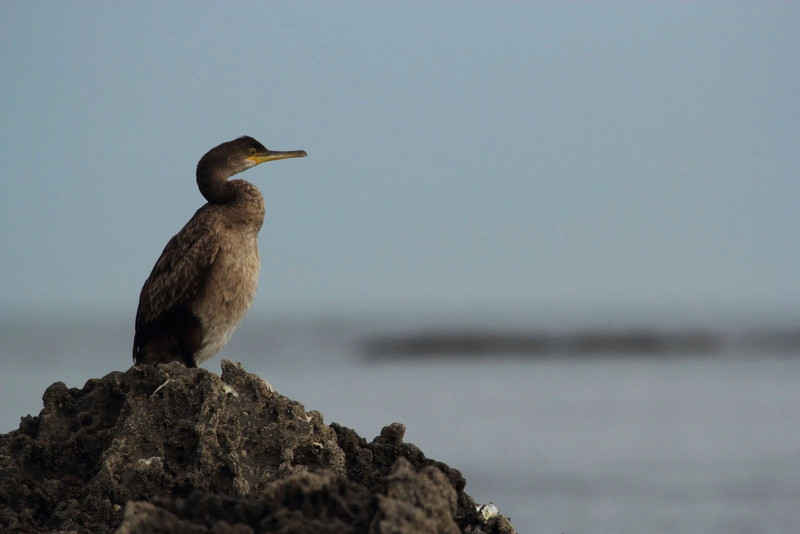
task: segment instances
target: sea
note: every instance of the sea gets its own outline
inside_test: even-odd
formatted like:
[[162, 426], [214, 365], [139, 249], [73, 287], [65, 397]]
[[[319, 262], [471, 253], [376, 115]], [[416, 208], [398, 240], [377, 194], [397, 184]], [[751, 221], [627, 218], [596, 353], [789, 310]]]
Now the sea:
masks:
[[[800, 533], [800, 327], [785, 315], [683, 314], [679, 310], [603, 312], [594, 309], [453, 313], [431, 312], [332, 313], [247, 316], [224, 351], [202, 365], [217, 373], [222, 357], [241, 362], [246, 370], [267, 380], [280, 393], [371, 440], [388, 424], [401, 421], [406, 427], [405, 441], [417, 444], [426, 455], [460, 470], [467, 480], [466, 492], [479, 504], [494, 503], [520, 533], [575, 534], [708, 533], [733, 534]], [[17, 429], [21, 416], [40, 412], [44, 389], [56, 380], [80, 388], [88, 380], [131, 365], [132, 317], [39, 317], [32, 315], [2, 320], [0, 327], [0, 433]]]

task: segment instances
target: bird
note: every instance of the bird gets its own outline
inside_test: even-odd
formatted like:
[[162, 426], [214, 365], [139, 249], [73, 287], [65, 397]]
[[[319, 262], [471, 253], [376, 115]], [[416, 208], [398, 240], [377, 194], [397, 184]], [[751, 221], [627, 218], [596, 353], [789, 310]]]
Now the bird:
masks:
[[286, 151], [271, 151], [252, 137], [243, 136], [210, 149], [199, 161], [196, 172], [197, 187], [207, 201], [175, 236], [170, 239], [141, 289], [135, 323], [133, 358], [135, 364], [156, 364], [176, 361], [193, 368], [218, 353], [227, 343], [254, 300], [260, 268], [257, 235], [264, 221], [265, 209], [264, 199], [257, 187], [243, 179], [228, 180], [232, 176], [267, 161], [307, 156], [304, 150]]

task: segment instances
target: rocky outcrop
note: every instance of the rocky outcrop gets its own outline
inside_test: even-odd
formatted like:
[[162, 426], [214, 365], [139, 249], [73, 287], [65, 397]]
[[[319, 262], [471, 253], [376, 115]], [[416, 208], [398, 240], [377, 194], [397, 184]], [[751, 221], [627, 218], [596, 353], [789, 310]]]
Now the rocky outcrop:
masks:
[[370, 443], [345, 426], [324, 424], [322, 415], [274, 392], [265, 381], [224, 359], [221, 377], [201, 368], [188, 369], [179, 364], [140, 366], [88, 381], [83, 389], [69, 389], [61, 382], [46, 389], [41, 415], [24, 417], [18, 430], [0, 436], [0, 530], [28, 532], [211, 533], [359, 533], [466, 532], [511, 533], [514, 529], [505, 517], [478, 515], [474, 501], [464, 492], [465, 481], [458, 471], [428, 458], [414, 445], [403, 442], [404, 426], [397, 423], [388, 426]]

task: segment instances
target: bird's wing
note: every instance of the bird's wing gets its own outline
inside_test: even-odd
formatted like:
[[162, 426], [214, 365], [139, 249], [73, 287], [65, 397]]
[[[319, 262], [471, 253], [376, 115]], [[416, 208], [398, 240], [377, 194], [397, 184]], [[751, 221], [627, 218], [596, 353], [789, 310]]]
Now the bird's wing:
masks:
[[194, 295], [202, 284], [219, 252], [220, 246], [209, 220], [194, 216], [184, 228], [169, 241], [157, 262], [142, 289], [136, 317], [136, 328], [137, 332], [144, 326], [158, 319], [179, 304], [186, 304]]

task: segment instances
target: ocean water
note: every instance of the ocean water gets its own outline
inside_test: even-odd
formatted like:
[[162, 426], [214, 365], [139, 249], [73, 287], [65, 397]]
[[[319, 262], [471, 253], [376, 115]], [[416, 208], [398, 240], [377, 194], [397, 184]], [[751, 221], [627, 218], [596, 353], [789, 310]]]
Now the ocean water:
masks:
[[[467, 481], [466, 491], [479, 503], [493, 502], [521, 533], [800, 533], [800, 351], [786, 345], [756, 346], [735, 342], [743, 324], [711, 323], [700, 326], [727, 341], [711, 351], [671, 350], [666, 353], [600, 351], [578, 355], [567, 352], [532, 354], [501, 352], [422, 354], [377, 358], [365, 349], [364, 341], [387, 335], [399, 338], [423, 331], [472, 332], [479, 328], [521, 331], [535, 323], [538, 332], [562, 334], [589, 328], [594, 332], [629, 324], [632, 319], [618, 319], [600, 324], [555, 316], [458, 319], [414, 316], [359, 316], [355, 314], [326, 318], [248, 317], [223, 352], [203, 366], [218, 373], [221, 356], [230, 358], [269, 381], [277, 391], [323, 413], [327, 422], [336, 421], [372, 440], [384, 425], [397, 421], [407, 425], [405, 440], [416, 444], [429, 456], [461, 470]], [[0, 433], [17, 428], [20, 416], [40, 411], [43, 390], [60, 379], [71, 387], [81, 387], [87, 379], [130, 367], [131, 324], [111, 318], [30, 319], [9, 320], [0, 325]], [[651, 331], [695, 330], [696, 322], [681, 324], [636, 316]]]

